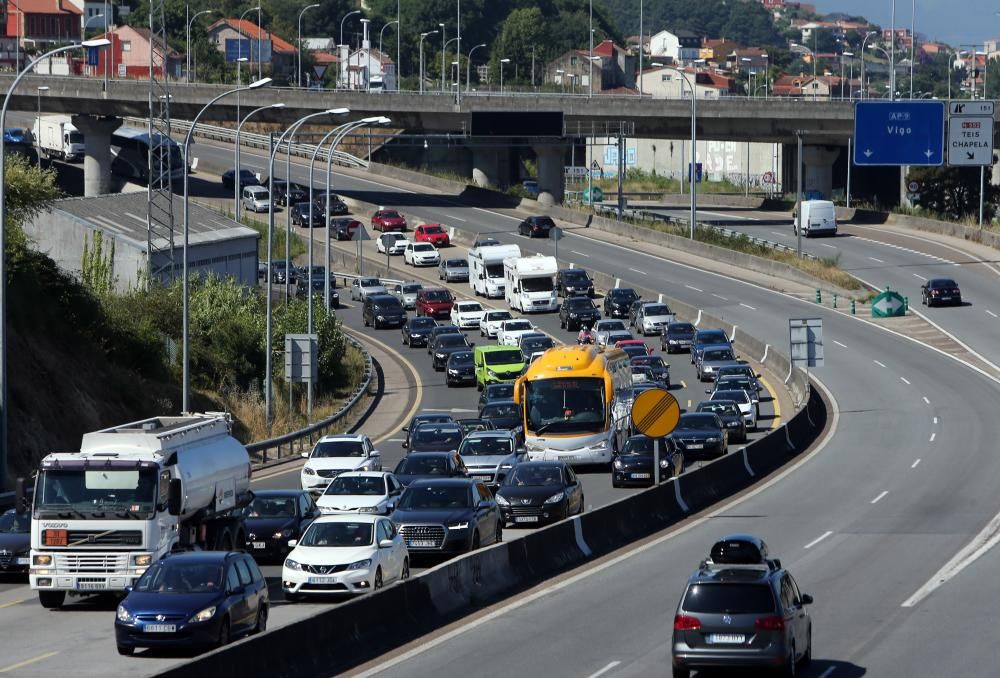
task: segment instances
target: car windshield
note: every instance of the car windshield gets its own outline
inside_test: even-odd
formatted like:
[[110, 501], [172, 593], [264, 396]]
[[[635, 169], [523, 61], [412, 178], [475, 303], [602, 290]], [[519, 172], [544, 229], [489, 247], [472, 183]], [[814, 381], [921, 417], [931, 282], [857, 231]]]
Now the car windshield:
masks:
[[402, 306], [399, 300], [394, 297], [387, 297], [383, 298], [379, 298], [377, 302], [373, 303], [374, 309], [376, 312], [381, 311], [388, 311], [393, 310], [400, 311], [402, 310]]
[[513, 446], [512, 441], [508, 438], [490, 436], [492, 437], [477, 437], [469, 438], [463, 441], [459, 449], [459, 454], [463, 456], [497, 456], [510, 454], [513, 450]]
[[[646, 436], [633, 436], [628, 439], [622, 452], [622, 455], [638, 456], [645, 455], [653, 454], [653, 445], [654, 439]], [[663, 440], [661, 440], [660, 451], [665, 454], [668, 450], [668, 444]]]
[[521, 363], [524, 361], [523, 355], [519, 350], [512, 349], [510, 350], [501, 350], [485, 352], [485, 360], [488, 365], [499, 365]]
[[180, 562], [167, 560], [154, 563], [137, 582], [134, 588], [136, 592], [153, 593], [190, 594], [195, 593], [214, 593], [223, 590], [223, 568], [218, 564], [212, 563]]
[[450, 301], [451, 297], [449, 292], [445, 290], [433, 290], [425, 293], [425, 299], [434, 302], [443, 302]]
[[414, 510], [431, 509], [440, 509], [471, 508], [471, 494], [468, 485], [423, 485], [415, 487], [410, 487], [405, 490], [398, 504], [398, 508]]
[[365, 454], [363, 442], [356, 440], [337, 440], [333, 441], [321, 441], [317, 443], [312, 452], [311, 458], [350, 457], [364, 457]]
[[596, 307], [593, 302], [585, 297], [572, 297], [564, 301], [564, 304], [570, 309], [576, 310], [583, 309], [591, 309]]
[[731, 351], [724, 349], [717, 349], [713, 350], [706, 350], [703, 355], [704, 360], [708, 362], [715, 361], [733, 360], [734, 358]]
[[424, 232], [428, 234], [436, 234], [443, 233], [443, 229], [438, 225], [433, 226], [424, 226]]
[[537, 226], [553, 227], [555, 226], [554, 222], [551, 218], [547, 217], [537, 217], [533, 219], [533, 223], [539, 225]]
[[413, 330], [421, 330], [436, 327], [436, 323], [433, 319], [426, 317], [418, 317], [410, 320], [409, 326]]
[[752, 387], [751, 382], [744, 377], [737, 377], [732, 376], [724, 378], [719, 378], [716, 383], [717, 390], [744, 390], [749, 391]]
[[697, 331], [696, 338], [697, 343], [701, 344], [724, 343], [728, 343], [728, 338], [725, 333], [720, 330]]
[[6, 534], [21, 533], [25, 534], [30, 532], [31, 514], [27, 512], [21, 513], [10, 511], [0, 516], [0, 534]]
[[637, 294], [634, 290], [627, 288], [620, 288], [616, 289], [612, 289], [609, 294], [614, 302], [621, 303], [630, 303], [639, 298]]
[[554, 346], [554, 343], [552, 339], [548, 337], [533, 337], [522, 340], [521, 347], [522, 351], [533, 352], [550, 348]]
[[606, 424], [604, 379], [589, 377], [585, 378], [556, 378], [540, 379], [524, 383], [525, 399], [528, 417], [528, 429], [536, 435], [551, 433], [573, 434], [596, 433], [604, 430]]
[[486, 320], [494, 322], [512, 319], [512, 315], [507, 311], [493, 311], [487, 313]]
[[157, 471], [153, 469], [118, 469], [102, 468], [98, 470], [70, 469], [53, 469], [43, 470], [37, 484], [34, 506], [36, 510], [65, 511], [73, 510], [98, 512], [113, 511], [147, 513], [153, 511], [157, 498]]
[[702, 414], [692, 413], [681, 416], [674, 431], [688, 431], [699, 430], [709, 428], [717, 428], [716, 416], [709, 414]]
[[359, 285], [362, 287], [377, 287], [381, 286], [380, 281], [376, 278], [363, 278], [359, 280]]
[[449, 333], [440, 335], [436, 341], [435, 348], [447, 348], [467, 345], [466, 339], [464, 335], [463, 335]]
[[563, 278], [565, 282], [589, 282], [589, 279], [585, 271], [577, 269], [571, 269], [563, 272]]
[[449, 469], [447, 459], [443, 456], [432, 456], [410, 455], [402, 459], [397, 465], [394, 471], [395, 475], [448, 475]]
[[484, 406], [480, 414], [481, 418], [494, 419], [520, 418], [520, 413], [517, 404], [513, 403], [490, 403]]
[[556, 466], [545, 466], [523, 465], [515, 467], [504, 483], [508, 486], [543, 486], [562, 485], [562, 476], [561, 469]]
[[275, 497], [267, 497], [257, 496], [245, 509], [245, 516], [249, 518], [290, 518], [295, 516], [296, 512], [295, 508], [296, 500], [295, 496]]
[[371, 545], [373, 536], [373, 524], [364, 522], [322, 522], [312, 524], [299, 542], [300, 546], [319, 547], [355, 547]]
[[635, 357], [647, 355], [647, 350], [644, 346], [638, 345], [626, 345], [620, 347], [625, 353], [631, 357]]
[[733, 402], [710, 401], [699, 403], [696, 412], [710, 412], [721, 416], [726, 415], [740, 415], [738, 407]]
[[713, 395], [713, 399], [730, 400], [739, 404], [749, 404], [750, 400], [746, 392], [742, 390], [719, 390]]
[[383, 476], [345, 476], [341, 475], [331, 481], [324, 494], [333, 496], [358, 495], [381, 496], [387, 493]]
[[449, 268], [468, 268], [468, 264], [467, 261], [459, 259], [451, 259], [446, 261], [446, 266]]
[[653, 304], [655, 305], [650, 305], [645, 308], [644, 312], [646, 316], [661, 316], [670, 315], [671, 313], [670, 309], [665, 305]]
[[433, 245], [429, 243], [418, 243], [413, 246], [413, 251], [423, 252], [426, 251], [434, 251]]
[[391, 210], [385, 210], [380, 213], [381, 218], [388, 219], [401, 218], [398, 212]]
[[447, 427], [431, 424], [426, 424], [420, 426], [411, 436], [411, 444], [425, 446], [437, 446], [443, 449], [457, 449], [462, 439], [461, 429], [451, 424]]
[[448, 365], [450, 367], [472, 366], [474, 363], [474, 354], [470, 351], [461, 351], [452, 354], [449, 358]]
[[619, 320], [609, 320], [605, 321], [599, 321], [596, 326], [597, 331], [607, 332], [616, 331], [626, 331], [626, 327], [623, 321]]
[[691, 585], [684, 598], [682, 608], [685, 612], [713, 614], [760, 614], [774, 612], [775, 608], [774, 598], [769, 587], [761, 584], [725, 583], [708, 583]]
[[953, 288], [959, 286], [953, 280], [947, 279], [934, 279], [929, 282], [928, 286], [931, 288]]
[[644, 356], [637, 356], [632, 358], [631, 361], [633, 365], [637, 365], [651, 367], [656, 369], [661, 368], [666, 368], [665, 364], [660, 356], [650, 356], [646, 355]]
[[521, 280], [521, 287], [524, 292], [538, 292], [553, 291], [553, 280], [549, 277], [536, 277], [534, 278], [526, 278]]
[[718, 373], [718, 378], [721, 379], [728, 376], [732, 376], [745, 377], [748, 381], [754, 377], [752, 370], [749, 366], [741, 365], [739, 366], [724, 366], [719, 368]]
[[487, 386], [485, 395], [491, 399], [497, 399], [510, 398], [513, 396], [514, 384], [495, 384], [493, 385]]
[[482, 306], [477, 302], [463, 302], [458, 305], [458, 311], [463, 313], [480, 312], [483, 310]]
[[532, 330], [534, 329], [529, 321], [516, 320], [518, 321], [510, 321], [504, 325], [504, 331], [513, 331]]
[[667, 327], [668, 334], [675, 334], [682, 335], [693, 334], [695, 331], [693, 325], [686, 323], [672, 323]]
[[422, 286], [419, 284], [406, 284], [402, 286], [402, 293], [406, 294], [410, 294], [415, 293], [422, 289]]

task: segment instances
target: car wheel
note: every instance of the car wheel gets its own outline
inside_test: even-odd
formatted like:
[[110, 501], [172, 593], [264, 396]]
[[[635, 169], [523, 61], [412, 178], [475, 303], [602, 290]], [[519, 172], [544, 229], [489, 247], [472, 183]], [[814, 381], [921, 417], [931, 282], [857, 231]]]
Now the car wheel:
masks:
[[480, 537], [478, 531], [475, 531], [472, 538], [471, 550], [478, 550], [480, 546]]
[[299, 602], [301, 598], [298, 594], [290, 593], [284, 593], [284, 600], [289, 603], [294, 603]]
[[811, 664], [813, 651], [811, 631], [811, 627], [810, 627], [807, 634], [807, 648], [800, 661], [801, 667], [806, 667]]
[[410, 575], [410, 566], [408, 558], [404, 558], [403, 565], [400, 576], [400, 580], [405, 580], [409, 579]]
[[785, 664], [779, 674], [785, 678], [794, 678], [796, 674], [796, 667], [797, 669], [795, 658], [796, 652], [794, 642], [791, 646], [788, 658], [786, 660]]
[[230, 638], [230, 625], [228, 619], [224, 619], [220, 627], [220, 628], [217, 640], [217, 647], [222, 647], [228, 645]]
[[262, 606], [258, 611], [256, 623], [251, 635], [254, 635], [264, 633], [266, 630], [268, 614], [268, 610], [266, 606]]
[[135, 651], [135, 647], [130, 647], [118, 645], [117, 650], [118, 654], [124, 656], [132, 656]]
[[39, 591], [39, 601], [43, 608], [50, 609], [56, 609], [61, 608], [65, 600], [66, 595], [65, 591]]
[[567, 327], [566, 323], [561, 317], [560, 319], [560, 329], [566, 329]]
[[495, 539], [494, 543], [497, 544], [501, 543], [503, 540], [503, 521], [500, 519], [498, 519], [495, 534]]
[[365, 327], [369, 327], [369, 323], [367, 319], [365, 318], [363, 318], [363, 323]]
[[585, 511], [586, 504], [585, 497], [584, 495], [581, 495], [580, 502], [580, 507], [578, 511], [578, 515], [582, 515]]
[[381, 567], [378, 567], [376, 571], [374, 580], [373, 585], [373, 590], [380, 590], [383, 586], [383, 577]]
[[690, 678], [690, 669], [674, 666], [672, 669], [672, 678]]

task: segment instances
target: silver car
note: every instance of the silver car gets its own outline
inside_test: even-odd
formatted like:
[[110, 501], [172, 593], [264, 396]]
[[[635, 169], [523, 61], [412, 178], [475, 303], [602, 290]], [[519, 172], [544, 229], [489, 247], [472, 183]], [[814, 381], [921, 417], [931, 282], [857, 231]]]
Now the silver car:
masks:
[[601, 345], [613, 345], [613, 342], [608, 342], [608, 335], [613, 331], [628, 332], [627, 328], [624, 321], [616, 319], [604, 319], [596, 322], [593, 328], [596, 344]]
[[405, 282], [403, 283], [396, 283], [389, 286], [389, 292], [398, 298], [406, 309], [414, 309], [418, 292], [423, 289], [421, 283], [411, 282]]
[[452, 259], [442, 259], [438, 267], [438, 279], [448, 282], [459, 281], [468, 282], [469, 278], [469, 268], [467, 260], [451, 258]]
[[675, 315], [666, 304], [656, 303], [651, 303], [641, 307], [637, 313], [636, 326], [643, 336], [655, 335], [660, 336], [667, 325], [675, 320]]
[[367, 296], [375, 294], [386, 294], [387, 290], [381, 283], [378, 278], [366, 277], [353, 279], [350, 287], [351, 299], [354, 300], [363, 301]]
[[737, 357], [735, 356], [731, 347], [727, 345], [710, 345], [705, 347], [699, 356], [696, 363], [696, 367], [699, 380], [704, 381], [713, 381], [715, 378], [715, 372], [719, 367], [733, 364], [737, 361]]
[[492, 488], [498, 487], [515, 464], [522, 459], [518, 452], [515, 433], [505, 430], [492, 430], [490, 431], [479, 431], [471, 433], [463, 439], [458, 452], [466, 466], [471, 477], [482, 482]]

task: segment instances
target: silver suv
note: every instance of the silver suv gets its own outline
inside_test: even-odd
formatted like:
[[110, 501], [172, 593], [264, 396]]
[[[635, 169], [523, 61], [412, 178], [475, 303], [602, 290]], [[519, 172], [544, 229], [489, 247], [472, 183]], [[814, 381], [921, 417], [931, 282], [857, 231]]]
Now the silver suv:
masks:
[[812, 620], [805, 607], [813, 603], [812, 597], [801, 593], [796, 582], [777, 559], [769, 559], [766, 544], [755, 536], [738, 534], [726, 536], [712, 547], [710, 556], [689, 579], [675, 614], [672, 641], [672, 665], [674, 678], [688, 678], [692, 669], [723, 667], [755, 667], [779, 670], [783, 676], [794, 676], [798, 667], [808, 664], [812, 657]]

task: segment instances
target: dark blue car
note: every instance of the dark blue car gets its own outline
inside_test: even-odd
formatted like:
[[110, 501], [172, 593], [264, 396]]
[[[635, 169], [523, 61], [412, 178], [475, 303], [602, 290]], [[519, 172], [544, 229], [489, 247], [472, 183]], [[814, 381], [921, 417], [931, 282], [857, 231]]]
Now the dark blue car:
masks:
[[131, 655], [137, 647], [181, 647], [204, 648], [226, 645], [233, 638], [243, 635], [263, 632], [266, 628], [269, 600], [265, 579], [253, 559], [245, 553], [201, 551], [172, 554], [151, 565], [117, 608], [115, 627], [118, 654]]

